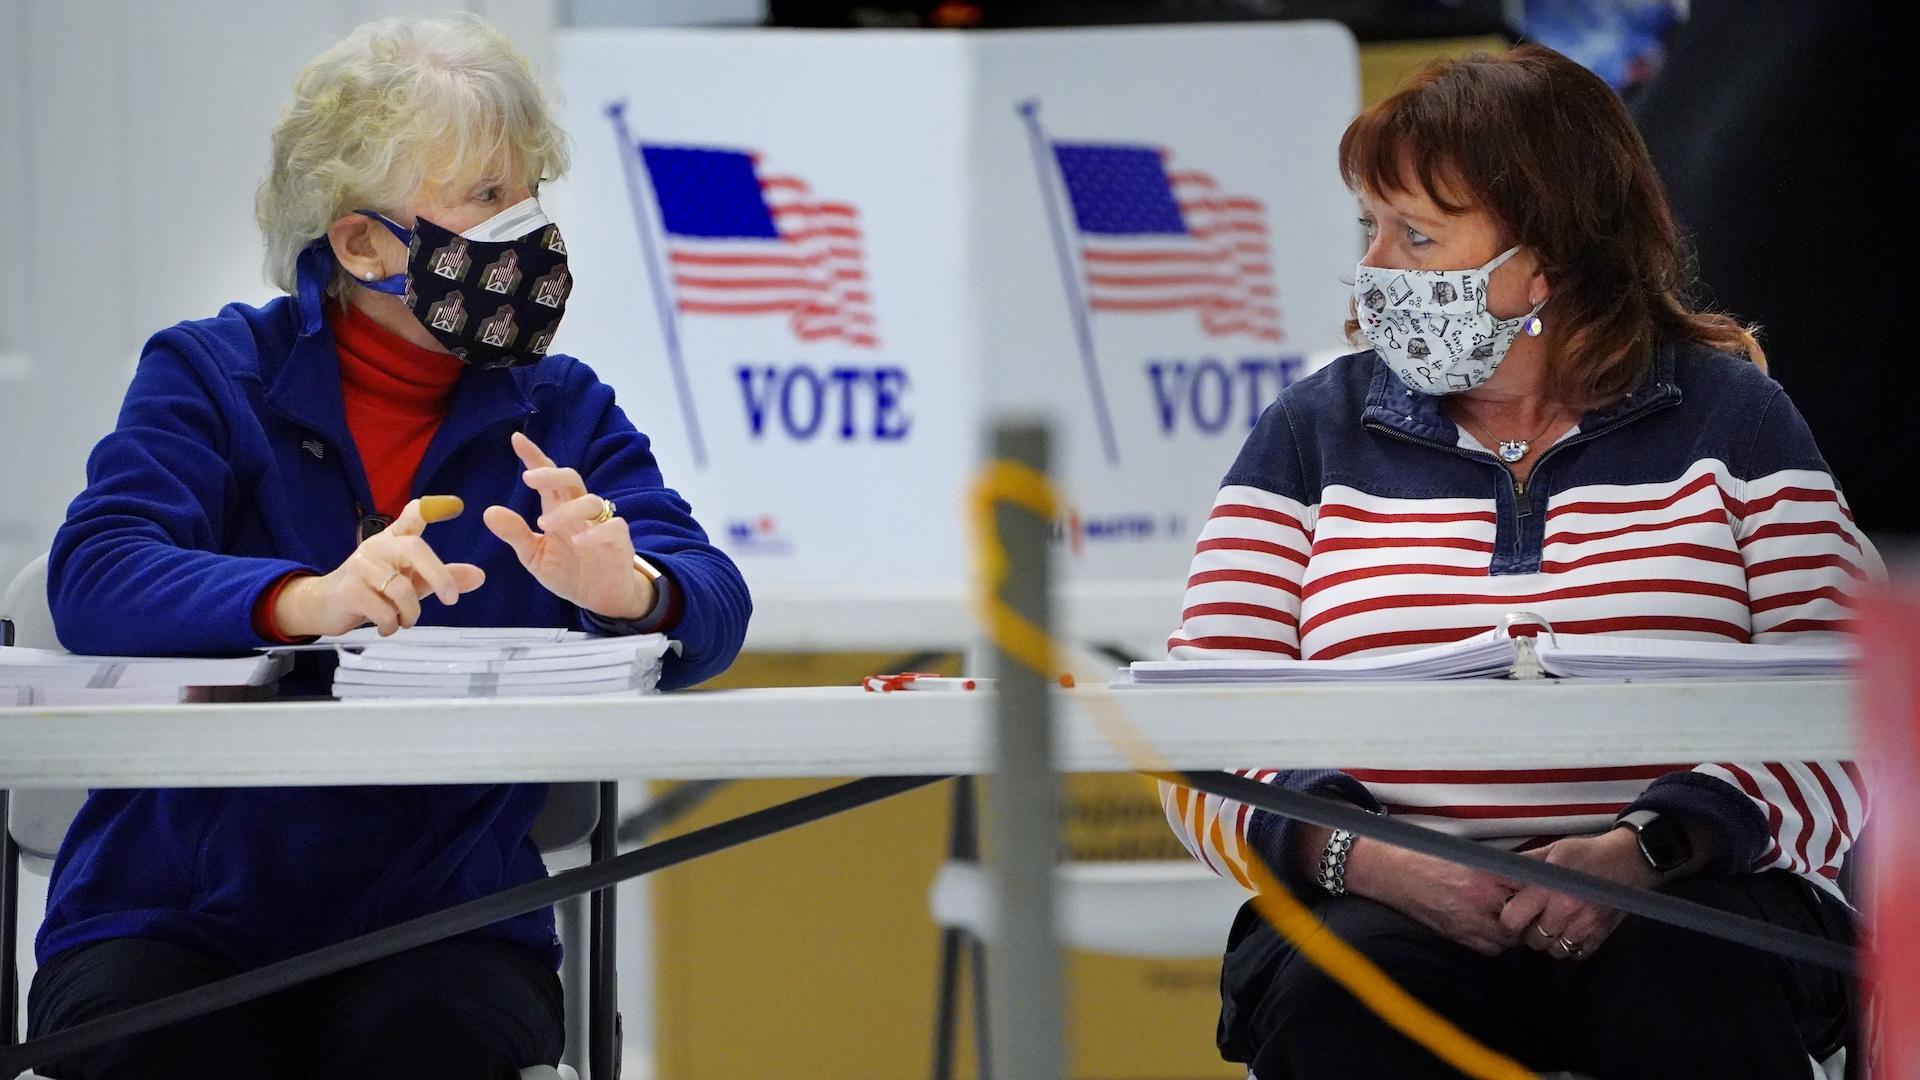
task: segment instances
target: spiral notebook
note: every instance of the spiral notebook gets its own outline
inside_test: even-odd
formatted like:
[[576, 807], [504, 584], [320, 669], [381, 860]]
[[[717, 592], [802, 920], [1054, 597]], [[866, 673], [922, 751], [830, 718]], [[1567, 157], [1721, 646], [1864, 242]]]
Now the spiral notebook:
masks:
[[1548, 629], [1533, 637], [1514, 637], [1501, 628], [1465, 640], [1381, 655], [1323, 660], [1241, 658], [1134, 662], [1115, 685], [1169, 685], [1222, 683], [1285, 683], [1442, 680], [1486, 678], [1536, 679], [1545, 677], [1638, 680], [1685, 678], [1751, 678], [1793, 676], [1841, 676], [1848, 673], [1858, 652], [1852, 643], [1790, 644], [1746, 644], [1607, 635], [1555, 633]]

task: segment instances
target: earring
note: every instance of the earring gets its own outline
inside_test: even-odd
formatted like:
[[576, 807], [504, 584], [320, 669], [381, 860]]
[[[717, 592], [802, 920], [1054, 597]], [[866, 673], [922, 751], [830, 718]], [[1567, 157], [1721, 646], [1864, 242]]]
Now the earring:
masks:
[[1537, 337], [1542, 333], [1543, 327], [1542, 321], [1536, 316], [1529, 316], [1522, 322], [1522, 329], [1529, 337]]
[[375, 274], [371, 271], [366, 271], [363, 276], [365, 281], [370, 281], [374, 280]]

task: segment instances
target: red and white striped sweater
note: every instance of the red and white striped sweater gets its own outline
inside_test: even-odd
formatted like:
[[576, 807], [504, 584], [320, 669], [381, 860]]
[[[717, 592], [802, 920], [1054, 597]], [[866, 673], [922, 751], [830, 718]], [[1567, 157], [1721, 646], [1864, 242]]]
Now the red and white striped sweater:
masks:
[[[1540, 458], [1524, 490], [1429, 398], [1409, 394], [1370, 352], [1348, 357], [1287, 390], [1260, 420], [1222, 488], [1197, 544], [1180, 628], [1168, 641], [1172, 659], [1260, 656], [1329, 659], [1459, 640], [1485, 631], [1515, 609], [1541, 614], [1558, 630], [1761, 643], [1845, 632], [1850, 586], [1879, 568], [1799, 416], [1777, 385], [1745, 361], [1695, 348], [1667, 347], [1633, 396], [1592, 414]], [[1440, 830], [1512, 848], [1606, 830], [1631, 805], [1693, 815], [1727, 834], [1735, 869], [1785, 867], [1829, 889], [1868, 809], [1860, 774], [1849, 762], [1765, 762], [1522, 770], [1242, 770], [1242, 774], [1299, 789], [1331, 791]], [[1285, 821], [1231, 801], [1162, 785], [1163, 803], [1178, 834], [1197, 858], [1245, 883], [1250, 848], [1284, 854]]]

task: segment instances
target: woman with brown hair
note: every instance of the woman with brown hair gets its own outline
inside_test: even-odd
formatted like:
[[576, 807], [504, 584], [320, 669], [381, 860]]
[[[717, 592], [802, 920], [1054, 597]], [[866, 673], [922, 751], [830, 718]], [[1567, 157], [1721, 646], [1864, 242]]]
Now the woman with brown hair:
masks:
[[[1172, 658], [1268, 656], [1329, 659], [1470, 638], [1523, 609], [1560, 630], [1744, 642], [1804, 641], [1846, 632], [1849, 587], [1879, 567], [1795, 408], [1769, 377], [1753, 333], [1730, 318], [1690, 309], [1686, 256], [1644, 147], [1619, 99], [1594, 75], [1550, 50], [1530, 47], [1433, 65], [1352, 122], [1340, 145], [1341, 172], [1358, 199], [1369, 245], [1356, 275], [1352, 331], [1372, 346], [1287, 389], [1261, 419], [1226, 478], [1198, 545]], [[1806, 1078], [1809, 1059], [1842, 1046], [1854, 1020], [1848, 985], [1836, 974], [1638, 919], [1456, 865], [1171, 787], [1162, 789], [1170, 820], [1197, 858], [1245, 882], [1248, 859], [1263, 858], [1308, 899], [1327, 926], [1472, 1035], [1538, 1069], [1574, 1069], [1602, 1080], [1678, 1077]], [[1545, 860], [1842, 941], [1853, 941], [1852, 917], [1835, 879], [1865, 815], [1865, 793], [1850, 762], [1787, 762], [1522, 770], [1244, 770], [1259, 780], [1330, 796]], [[1265, 1080], [1453, 1076], [1454, 1071], [1384, 1025], [1247, 910], [1232, 929], [1223, 971], [1222, 1052]]]

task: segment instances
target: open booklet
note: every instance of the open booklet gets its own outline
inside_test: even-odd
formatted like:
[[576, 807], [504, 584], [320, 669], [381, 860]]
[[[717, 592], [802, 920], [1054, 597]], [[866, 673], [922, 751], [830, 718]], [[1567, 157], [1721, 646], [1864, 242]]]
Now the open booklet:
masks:
[[1323, 660], [1243, 658], [1134, 662], [1115, 683], [1122, 686], [1224, 683], [1391, 681], [1564, 677], [1640, 680], [1696, 677], [1747, 678], [1782, 676], [1838, 676], [1848, 673], [1858, 650], [1848, 643], [1758, 645], [1609, 635], [1555, 633], [1543, 628], [1538, 636], [1511, 636], [1504, 627], [1465, 640], [1381, 655]]
[[329, 640], [340, 656], [332, 687], [335, 698], [510, 697], [632, 695], [656, 690], [665, 655], [680, 646], [661, 634], [602, 637], [556, 628], [472, 628], [414, 627], [383, 638], [363, 630]]

